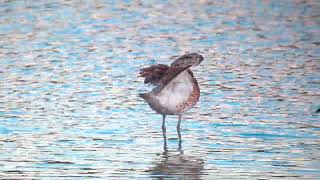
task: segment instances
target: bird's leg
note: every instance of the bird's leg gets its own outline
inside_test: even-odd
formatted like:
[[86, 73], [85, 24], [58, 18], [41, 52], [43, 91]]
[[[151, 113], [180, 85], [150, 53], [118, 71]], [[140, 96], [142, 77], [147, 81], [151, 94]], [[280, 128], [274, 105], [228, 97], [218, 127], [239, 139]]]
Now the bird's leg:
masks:
[[178, 115], [177, 131], [178, 132], [179, 142], [179, 150], [183, 149], [182, 148], [181, 143], [182, 145], [182, 142], [180, 128], [181, 121], [182, 115]]
[[167, 116], [163, 115], [162, 114], [163, 118], [162, 125], [162, 130], [164, 142], [163, 148], [166, 153], [167, 150], [167, 146], [166, 137], [166, 133], [165, 118]]

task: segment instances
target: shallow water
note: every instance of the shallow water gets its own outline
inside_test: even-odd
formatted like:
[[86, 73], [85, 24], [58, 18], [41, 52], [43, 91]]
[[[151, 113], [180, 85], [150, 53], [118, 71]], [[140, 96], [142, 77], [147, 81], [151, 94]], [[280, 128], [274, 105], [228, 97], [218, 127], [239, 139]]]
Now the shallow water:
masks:
[[[320, 134], [319, 113], [315, 112], [320, 106], [320, 13], [320, 1], [237, 1], [211, 2], [203, 0], [186, 2], [156, 1], [141, 2], [137, 1], [99, 1], [92, 3], [69, 1], [40, 2], [36, 1], [5, 1], [0, 4], [0, 178], [55, 179], [59, 178], [78, 179], [189, 179], [320, 179]], [[205, 61], [193, 70], [201, 89], [201, 97], [199, 103], [182, 117], [182, 151], [178, 151], [178, 141], [175, 129], [177, 117], [171, 116], [167, 119], [168, 152], [164, 152], [161, 128], [161, 116], [154, 113], [137, 94], [152, 89], [143, 84], [143, 79], [137, 77], [139, 69], [155, 63], [169, 64], [175, 56], [188, 52], [199, 52], [205, 56]]]

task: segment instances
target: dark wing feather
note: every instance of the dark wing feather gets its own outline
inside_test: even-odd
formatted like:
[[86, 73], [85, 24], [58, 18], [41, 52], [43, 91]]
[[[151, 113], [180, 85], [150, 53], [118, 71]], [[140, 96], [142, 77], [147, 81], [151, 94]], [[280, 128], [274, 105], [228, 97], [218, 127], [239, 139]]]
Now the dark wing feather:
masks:
[[173, 67], [171, 66], [167, 71], [165, 75], [158, 83], [158, 86], [153, 90], [155, 93], [159, 92], [173, 79], [182, 72], [192, 66], [182, 67]]
[[140, 72], [140, 76], [145, 78], [144, 83], [147, 84], [149, 83], [154, 85], [158, 85], [159, 81], [164, 77], [167, 72], [170, 66], [162, 64], [157, 64], [146, 68], [141, 69]]

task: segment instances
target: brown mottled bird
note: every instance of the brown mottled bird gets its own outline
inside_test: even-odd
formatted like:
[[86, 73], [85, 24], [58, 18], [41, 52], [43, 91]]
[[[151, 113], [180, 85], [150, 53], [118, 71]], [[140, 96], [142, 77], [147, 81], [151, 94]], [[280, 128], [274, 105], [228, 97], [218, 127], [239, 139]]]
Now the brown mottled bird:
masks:
[[195, 53], [190, 53], [181, 56], [170, 65], [158, 64], [147, 67], [140, 70], [140, 76], [145, 78], [144, 83], [147, 84], [149, 83], [156, 86], [151, 90], [153, 91], [147, 93], [139, 94], [144, 100], [148, 102], [149, 106], [155, 111], [163, 116], [162, 128], [165, 141], [164, 146], [166, 150], [166, 139], [165, 132], [166, 134], [165, 119], [166, 115], [178, 115], [179, 121], [178, 119], [177, 130], [179, 138], [179, 148], [181, 148], [181, 138], [180, 127], [182, 114], [186, 111], [192, 107], [198, 102], [200, 95], [200, 90], [197, 81], [194, 76], [192, 72], [189, 68], [192, 66], [196, 66], [200, 64], [203, 60], [203, 56], [199, 54]]

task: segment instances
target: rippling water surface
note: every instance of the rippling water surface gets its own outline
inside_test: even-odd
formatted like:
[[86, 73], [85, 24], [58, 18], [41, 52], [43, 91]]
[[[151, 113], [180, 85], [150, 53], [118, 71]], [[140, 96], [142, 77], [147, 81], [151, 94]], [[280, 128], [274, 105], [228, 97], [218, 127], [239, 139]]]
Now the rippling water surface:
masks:
[[[133, 179], [313, 179], [320, 178], [320, 132], [319, 113], [315, 113], [320, 106], [320, 1], [285, 0], [281, 1], [202, 1], [121, 1], [1, 1], [0, 7], [0, 178], [34, 179], [72, 178]], [[199, 52], [205, 56], [205, 62], [193, 70], [201, 89], [200, 102], [184, 116], [182, 121], [183, 151], [177, 151], [178, 141], [175, 129], [177, 117], [171, 115], [167, 120], [168, 152], [164, 152], [161, 128], [161, 116], [154, 113], [143, 100], [137, 97], [138, 93], [148, 91], [152, 87], [143, 85], [143, 79], [137, 77], [139, 69], [155, 63], [169, 64], [173, 60], [172, 56], [181, 55], [187, 52]]]

